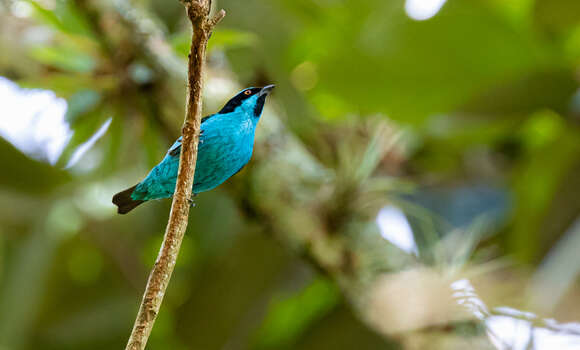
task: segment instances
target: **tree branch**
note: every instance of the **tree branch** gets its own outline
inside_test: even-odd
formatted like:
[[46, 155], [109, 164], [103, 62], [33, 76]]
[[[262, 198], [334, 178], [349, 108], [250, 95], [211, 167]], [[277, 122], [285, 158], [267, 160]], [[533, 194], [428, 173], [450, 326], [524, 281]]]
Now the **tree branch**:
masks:
[[189, 200], [191, 196], [197, 155], [201, 120], [203, 75], [206, 47], [213, 28], [225, 15], [225, 11], [221, 10], [214, 18], [210, 18], [211, 0], [183, 0], [188, 17], [192, 24], [193, 30], [192, 41], [188, 63], [188, 83], [185, 120], [182, 130], [183, 139], [177, 181], [168, 223], [161, 248], [150, 275], [131, 335], [125, 349], [130, 350], [144, 349], [158, 313], [179, 253], [180, 246], [188, 223], [189, 205]]

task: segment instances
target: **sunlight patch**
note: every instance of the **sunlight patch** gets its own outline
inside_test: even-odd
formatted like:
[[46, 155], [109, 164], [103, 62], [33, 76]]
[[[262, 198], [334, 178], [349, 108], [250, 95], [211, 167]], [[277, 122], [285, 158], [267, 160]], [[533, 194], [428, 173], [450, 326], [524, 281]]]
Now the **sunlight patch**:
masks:
[[405, 7], [406, 12], [409, 17], [415, 20], [421, 21], [429, 19], [436, 15], [440, 10], [444, 4], [445, 4], [446, 0], [406, 0]]
[[387, 206], [380, 210], [376, 220], [381, 232], [381, 236], [402, 250], [410, 254], [418, 255], [417, 245], [416, 245], [411, 227], [404, 214], [401, 210], [392, 206]]
[[36, 89], [24, 89], [6, 78], [0, 77], [0, 101], [2, 101], [2, 112], [0, 116], [0, 135], [22, 152], [38, 160], [42, 160], [54, 165], [70, 140], [73, 133], [65, 119], [65, 115], [67, 108], [67, 103], [65, 99], [57, 97], [52, 91]]

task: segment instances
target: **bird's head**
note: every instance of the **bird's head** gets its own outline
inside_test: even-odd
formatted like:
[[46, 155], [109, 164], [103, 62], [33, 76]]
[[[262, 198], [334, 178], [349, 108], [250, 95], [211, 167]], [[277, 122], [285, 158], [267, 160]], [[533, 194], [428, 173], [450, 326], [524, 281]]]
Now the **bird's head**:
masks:
[[245, 113], [258, 120], [262, 112], [267, 95], [270, 93], [275, 86], [273, 85], [269, 85], [262, 88], [251, 87], [243, 90], [230, 99], [218, 113], [223, 114], [240, 111]]

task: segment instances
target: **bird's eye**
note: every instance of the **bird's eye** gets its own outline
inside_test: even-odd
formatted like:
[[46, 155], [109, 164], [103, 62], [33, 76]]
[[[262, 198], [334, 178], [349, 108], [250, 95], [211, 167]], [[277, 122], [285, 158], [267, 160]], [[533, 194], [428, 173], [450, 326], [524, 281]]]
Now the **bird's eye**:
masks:
[[244, 94], [248, 96], [252, 93], [251, 90], [246, 90], [245, 89]]

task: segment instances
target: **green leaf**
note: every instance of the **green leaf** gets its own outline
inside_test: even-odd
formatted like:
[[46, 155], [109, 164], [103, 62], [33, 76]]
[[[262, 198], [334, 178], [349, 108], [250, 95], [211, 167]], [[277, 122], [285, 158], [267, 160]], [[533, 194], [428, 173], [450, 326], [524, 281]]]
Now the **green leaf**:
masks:
[[174, 51], [180, 55], [186, 57], [189, 53], [191, 42], [191, 34], [190, 31], [180, 32], [173, 35], [168, 39]]
[[[468, 100], [507, 80], [514, 80], [539, 70], [562, 65], [561, 58], [555, 50], [530, 33], [514, 29], [511, 23], [487, 6], [479, 2], [448, 2], [435, 17], [428, 21], [416, 22], [407, 17], [401, 3], [372, 1], [359, 5], [348, 1], [328, 8], [325, 16], [302, 27], [293, 37], [289, 52], [282, 51], [281, 62], [286, 61], [284, 75], [306, 61], [312, 62], [317, 69], [318, 82], [307, 95], [324, 116], [334, 117], [339, 109], [344, 116], [354, 113], [359, 114], [384, 113], [390, 118], [409, 123], [422, 123], [430, 115], [452, 112]], [[275, 53], [279, 43], [268, 42], [264, 51]], [[341, 108], [332, 108], [335, 100], [341, 101]]]
[[100, 76], [99, 79], [95, 79], [90, 75], [82, 73], [78, 73], [74, 74], [70, 73], [52, 73], [54, 74], [28, 77], [27, 79], [19, 80], [18, 83], [21, 87], [30, 88], [39, 88], [53, 91], [59, 96], [68, 98], [81, 90], [93, 90], [97, 91], [106, 90], [110, 90], [116, 88], [118, 83], [117, 77], [109, 75], [110, 76]]
[[220, 50], [228, 49], [252, 46], [258, 41], [258, 37], [254, 33], [241, 31], [237, 30], [227, 29], [217, 29], [213, 34], [211, 39], [208, 43], [208, 51], [212, 52], [211, 51], [215, 49], [222, 49]]
[[67, 99], [68, 105], [67, 111], [65, 117], [69, 123], [74, 124], [80, 116], [92, 110], [101, 100], [101, 95], [99, 92], [92, 90], [81, 90], [71, 96]]
[[34, 10], [34, 14], [36, 18], [56, 30], [63, 33], [94, 38], [94, 36], [84, 15], [71, 0], [57, 0], [56, 5], [54, 10], [48, 10], [35, 1], [31, 0], [27, 0], [30, 5], [31, 4]]
[[49, 192], [70, 181], [70, 177], [66, 172], [56, 169], [48, 164], [36, 161], [28, 157], [8, 143], [4, 139], [0, 138], [0, 158], [5, 164], [9, 164], [10, 171], [4, 171], [0, 172], [0, 184], [5, 187], [25, 193], [31, 193], [36, 194]]
[[91, 72], [96, 66], [96, 60], [90, 55], [73, 48], [67, 47], [36, 47], [31, 50], [30, 54], [33, 58], [42, 63], [51, 66], [67, 71], [85, 73]]
[[[212, 35], [211, 39], [208, 43], [208, 51], [210, 52], [217, 49], [221, 50], [252, 46], [257, 42], [257, 36], [253, 33], [227, 29], [216, 29]], [[184, 32], [180, 32], [172, 36], [169, 40], [171, 45], [176, 52], [182, 56], [186, 57], [189, 53], [191, 42], [191, 34], [188, 30]]]
[[28, 2], [34, 10], [34, 16], [38, 20], [48, 25], [54, 29], [61, 31], [64, 31], [65, 29], [61, 21], [58, 17], [55, 11], [49, 10], [43, 7], [35, 1], [29, 0]]
[[537, 0], [534, 9], [534, 20], [540, 27], [552, 34], [563, 34], [580, 23], [580, 2], [576, 1], [560, 0]]
[[255, 340], [257, 348], [271, 348], [276, 349], [287, 345], [301, 334], [316, 320], [323, 316], [338, 304], [340, 299], [339, 292], [336, 286], [327, 279], [320, 278], [315, 280], [305, 288], [294, 295], [273, 301], [266, 316], [262, 326], [256, 334]]
[[[512, 251], [521, 261], [530, 262], [539, 258], [546, 248], [543, 234], [558, 218], [556, 214], [549, 215], [551, 207], [564, 204], [556, 201], [558, 191], [574, 192], [573, 188], [567, 188], [570, 182], [568, 172], [575, 172], [575, 167], [580, 155], [580, 142], [576, 130], [564, 127], [559, 120], [554, 118], [560, 118], [549, 113], [542, 113], [531, 119], [521, 132], [529, 153], [514, 170], [512, 181], [517, 205], [513, 217], [513, 228], [506, 237]], [[559, 215], [568, 210], [568, 208], [555, 209]], [[530, 138], [540, 138], [540, 140], [530, 140]]]

